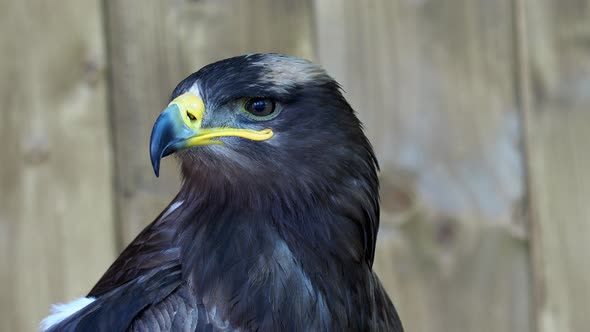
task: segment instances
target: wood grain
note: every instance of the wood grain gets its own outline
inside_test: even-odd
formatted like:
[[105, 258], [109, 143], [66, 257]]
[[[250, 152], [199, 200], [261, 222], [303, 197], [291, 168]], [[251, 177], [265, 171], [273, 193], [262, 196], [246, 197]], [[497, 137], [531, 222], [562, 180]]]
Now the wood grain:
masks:
[[2, 1], [0, 5], [0, 77], [0, 104], [0, 140], [2, 144], [0, 175], [0, 331], [36, 331], [41, 318], [49, 313], [49, 303], [69, 300], [85, 294], [114, 258], [114, 239], [111, 155], [106, 107], [105, 51], [99, 1], [69, 0], [57, 2], [31, 1]]
[[312, 53], [311, 7], [309, 1], [268, 0], [243, 1], [239, 0], [175, 1], [136, 0], [132, 1], [106, 1], [111, 69], [111, 90], [117, 178], [118, 219], [121, 237], [120, 245], [125, 245], [164, 208], [178, 190], [179, 172], [173, 160], [164, 160], [160, 179], [155, 178], [149, 161], [148, 148], [150, 131], [159, 111], [168, 103], [168, 98], [175, 85], [191, 73], [215, 60], [246, 53], [263, 52], [282, 52], [310, 58]]
[[376, 268], [393, 298], [407, 331], [531, 331], [531, 303], [528, 247], [524, 211], [524, 169], [520, 147], [521, 130], [515, 88], [515, 40], [512, 2], [508, 0], [394, 1], [387, 0], [363, 2], [316, 0], [315, 5], [318, 59], [343, 85], [348, 97], [364, 122], [382, 165], [382, 218]]
[[551, 0], [535, 1], [525, 0], [522, 5], [525, 11], [521, 12], [527, 23], [522, 38], [526, 48], [522, 62], [527, 68], [522, 94], [527, 100], [525, 111], [530, 188], [530, 202], [535, 232], [532, 240], [536, 258], [535, 271], [536, 303], [539, 331], [547, 332], [562, 331], [586, 331], [590, 323], [588, 312], [590, 293], [590, 261], [586, 253], [586, 249], [590, 232], [590, 181], [586, 174], [590, 167], [590, 157], [586, 142], [590, 141], [590, 84], [590, 55], [588, 51], [588, 41], [590, 37], [590, 1], [561, 1]]

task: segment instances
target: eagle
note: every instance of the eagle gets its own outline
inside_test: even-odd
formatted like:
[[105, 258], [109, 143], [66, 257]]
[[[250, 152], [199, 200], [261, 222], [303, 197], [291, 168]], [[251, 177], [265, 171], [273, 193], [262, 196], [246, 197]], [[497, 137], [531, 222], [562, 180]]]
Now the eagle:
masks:
[[264, 53], [238, 56], [215, 62], [190, 75], [177, 85], [165, 110], [160, 113], [152, 129], [149, 152], [155, 175], [159, 174], [161, 159], [169, 155], [177, 156], [182, 177], [180, 191], [162, 213], [133, 240], [86, 296], [70, 303], [54, 306], [52, 315], [42, 321], [41, 331], [403, 331], [397, 311], [372, 268], [379, 222], [378, 165], [374, 152], [353, 109], [343, 96], [340, 85], [319, 66], [307, 60], [280, 54]]

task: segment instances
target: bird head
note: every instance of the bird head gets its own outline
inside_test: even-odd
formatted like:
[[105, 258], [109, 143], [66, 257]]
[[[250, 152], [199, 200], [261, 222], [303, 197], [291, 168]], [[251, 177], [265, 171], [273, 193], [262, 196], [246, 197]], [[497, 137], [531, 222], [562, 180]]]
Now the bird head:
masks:
[[350, 186], [369, 185], [368, 191], [376, 191], [375, 160], [372, 149], [353, 110], [342, 96], [339, 85], [320, 67], [306, 60], [279, 54], [251, 54], [227, 59], [208, 65], [185, 79], [175, 88], [169, 105], [156, 120], [151, 136], [150, 153], [154, 171], [158, 176], [161, 158], [174, 153], [179, 157], [185, 180], [197, 179], [201, 182], [209, 182], [213, 179], [223, 179], [225, 184], [245, 185], [257, 192], [271, 192], [278, 187], [298, 188], [292, 195], [312, 195], [345, 182]]

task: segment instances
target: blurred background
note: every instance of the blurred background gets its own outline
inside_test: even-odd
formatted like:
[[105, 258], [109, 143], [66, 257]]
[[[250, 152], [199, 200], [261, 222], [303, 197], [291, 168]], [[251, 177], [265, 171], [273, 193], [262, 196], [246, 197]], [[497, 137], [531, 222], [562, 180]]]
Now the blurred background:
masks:
[[394, 301], [408, 332], [433, 331], [587, 331], [590, 324], [590, 179], [587, 174], [590, 166], [590, 0], [251, 0], [104, 0], [0, 0], [0, 143], [0, 331], [34, 331], [52, 303], [66, 301], [85, 294], [124, 247], [164, 208], [178, 189], [179, 175], [173, 160], [165, 160], [162, 178], [154, 178], [148, 155], [149, 130], [177, 82], [213, 60], [249, 52], [280, 52], [311, 59], [323, 65], [344, 87], [346, 95], [362, 119], [381, 163], [382, 220], [375, 267]]

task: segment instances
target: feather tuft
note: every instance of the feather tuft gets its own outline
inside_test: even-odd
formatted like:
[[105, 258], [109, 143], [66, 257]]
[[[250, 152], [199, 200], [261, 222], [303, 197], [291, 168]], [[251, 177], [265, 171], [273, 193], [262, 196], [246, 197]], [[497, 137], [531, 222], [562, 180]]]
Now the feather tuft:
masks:
[[42, 332], [49, 330], [53, 326], [59, 323], [88, 305], [96, 299], [92, 297], [82, 297], [67, 303], [61, 303], [53, 304], [50, 311], [51, 315], [48, 316], [41, 321], [39, 331]]

